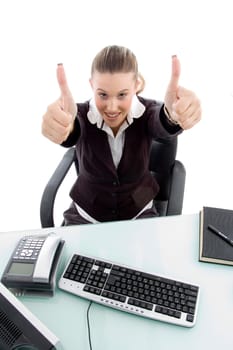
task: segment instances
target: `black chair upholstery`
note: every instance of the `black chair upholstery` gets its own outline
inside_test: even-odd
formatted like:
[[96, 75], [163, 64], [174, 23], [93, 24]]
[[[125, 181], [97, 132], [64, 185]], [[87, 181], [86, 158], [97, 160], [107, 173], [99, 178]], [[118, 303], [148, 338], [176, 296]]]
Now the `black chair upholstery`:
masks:
[[161, 140], [153, 141], [151, 151], [149, 168], [152, 173], [155, 177], [160, 186], [160, 190], [154, 201], [158, 212], [160, 216], [179, 215], [182, 213], [185, 185], [186, 171], [184, 166], [181, 161], [176, 159], [177, 149], [177, 138], [174, 138], [170, 140]]
[[[176, 159], [177, 147], [177, 137], [170, 140], [161, 140], [153, 141], [152, 145], [149, 168], [152, 173], [156, 178], [160, 186], [160, 190], [154, 202], [160, 216], [176, 215], [180, 215], [182, 212], [186, 173], [184, 165], [180, 161]], [[42, 195], [40, 206], [40, 218], [42, 227], [54, 227], [54, 207], [57, 193], [66, 175], [73, 164], [75, 165], [76, 171], [78, 175], [78, 162], [75, 153], [75, 149], [74, 147], [67, 150], [47, 184]]]

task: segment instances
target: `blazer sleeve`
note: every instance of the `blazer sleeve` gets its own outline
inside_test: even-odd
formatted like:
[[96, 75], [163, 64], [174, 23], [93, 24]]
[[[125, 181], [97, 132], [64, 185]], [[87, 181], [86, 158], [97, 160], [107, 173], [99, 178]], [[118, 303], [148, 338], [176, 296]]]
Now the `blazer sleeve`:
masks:
[[164, 110], [164, 103], [161, 107], [159, 116], [162, 126], [163, 124], [164, 129], [168, 131], [171, 134], [176, 134], [182, 132], [183, 130], [180, 126], [171, 122], [167, 117]]
[[148, 125], [148, 131], [151, 136], [156, 139], [157, 138], [170, 138], [180, 134], [183, 130], [179, 125], [175, 124], [172, 123], [167, 117], [164, 110], [164, 103], [151, 100], [150, 101], [147, 105], [147, 109]]
[[61, 142], [61, 146], [69, 148], [70, 147], [74, 146], [77, 142], [81, 132], [80, 125], [78, 118], [78, 113], [74, 121], [74, 126], [72, 131], [69, 135], [67, 139], [62, 143]]

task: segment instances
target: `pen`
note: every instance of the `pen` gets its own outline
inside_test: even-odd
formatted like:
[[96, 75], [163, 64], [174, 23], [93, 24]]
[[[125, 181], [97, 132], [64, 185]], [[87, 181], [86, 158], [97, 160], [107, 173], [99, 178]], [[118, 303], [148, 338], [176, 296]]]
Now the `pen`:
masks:
[[233, 246], [233, 240], [232, 240], [227, 236], [223, 233], [213, 226], [212, 225], [208, 225], [208, 229], [210, 230], [216, 234], [232, 246]]

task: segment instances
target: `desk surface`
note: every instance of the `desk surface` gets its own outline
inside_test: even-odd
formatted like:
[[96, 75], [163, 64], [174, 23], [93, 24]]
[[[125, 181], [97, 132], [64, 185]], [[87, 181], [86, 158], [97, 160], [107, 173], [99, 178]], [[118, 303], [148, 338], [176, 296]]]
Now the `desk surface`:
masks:
[[[89, 225], [67, 227], [55, 229], [66, 241], [62, 257], [62, 262], [58, 277], [71, 254], [76, 252], [108, 259], [152, 272], [199, 284], [201, 293], [196, 325], [191, 329], [151, 320], [119, 311], [96, 304], [92, 304], [89, 315], [93, 350], [103, 350], [154, 349], [159, 350], [182, 349], [207, 349], [216, 350], [221, 348], [230, 349], [233, 344], [232, 330], [233, 320], [233, 286], [232, 267], [200, 262], [198, 261], [199, 227], [199, 216], [195, 214], [169, 217]], [[65, 350], [88, 350], [87, 315], [88, 301], [63, 291], [57, 289], [54, 297], [21, 297], [20, 300], [60, 338]], [[35, 234], [42, 230], [23, 231], [0, 233], [0, 275], [18, 239], [26, 233]], [[43, 233], [54, 231], [50, 229], [43, 229]]]

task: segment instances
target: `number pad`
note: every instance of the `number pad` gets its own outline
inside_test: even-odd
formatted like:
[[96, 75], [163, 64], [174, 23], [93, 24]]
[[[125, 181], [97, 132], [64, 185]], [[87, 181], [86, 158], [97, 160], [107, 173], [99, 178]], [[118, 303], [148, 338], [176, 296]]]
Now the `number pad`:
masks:
[[44, 238], [39, 238], [27, 237], [21, 241], [16, 250], [13, 257], [14, 259], [27, 260], [36, 260], [43, 245], [45, 240]]

